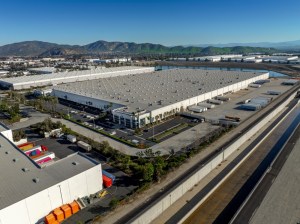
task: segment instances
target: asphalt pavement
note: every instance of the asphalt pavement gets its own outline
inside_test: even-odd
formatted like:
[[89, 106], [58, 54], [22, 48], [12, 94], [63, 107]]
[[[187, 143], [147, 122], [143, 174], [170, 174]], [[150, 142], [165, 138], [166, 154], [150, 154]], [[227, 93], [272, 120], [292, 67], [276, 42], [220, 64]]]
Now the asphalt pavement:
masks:
[[[279, 174], [290, 154], [295, 148], [295, 143], [300, 137], [300, 128], [299, 124], [300, 120], [300, 114], [290, 127], [285, 134], [285, 137], [289, 137], [292, 131], [297, 127], [296, 131], [294, 133], [284, 147], [282, 149], [283, 142], [279, 142], [271, 155], [269, 160], [260, 165], [264, 167], [263, 172], [261, 170], [259, 173], [262, 178], [259, 182], [255, 187], [255, 190], [250, 194], [252, 195], [247, 194], [248, 197], [246, 202], [240, 210], [236, 213], [234, 218], [230, 223], [249, 223], [253, 215], [256, 210], [260, 205], [264, 199], [269, 190], [273, 184], [274, 180]], [[272, 158], [277, 155], [275, 152], [280, 152], [279, 155], [271, 166]], [[266, 174], [263, 176], [261, 175]]]

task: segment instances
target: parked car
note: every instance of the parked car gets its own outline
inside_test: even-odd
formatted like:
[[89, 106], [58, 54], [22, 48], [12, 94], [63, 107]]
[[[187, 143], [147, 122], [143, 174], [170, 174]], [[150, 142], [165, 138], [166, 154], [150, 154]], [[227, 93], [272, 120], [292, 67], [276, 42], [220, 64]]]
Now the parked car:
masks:
[[113, 135], [117, 134], [116, 133], [116, 131], [112, 131], [108, 134]]

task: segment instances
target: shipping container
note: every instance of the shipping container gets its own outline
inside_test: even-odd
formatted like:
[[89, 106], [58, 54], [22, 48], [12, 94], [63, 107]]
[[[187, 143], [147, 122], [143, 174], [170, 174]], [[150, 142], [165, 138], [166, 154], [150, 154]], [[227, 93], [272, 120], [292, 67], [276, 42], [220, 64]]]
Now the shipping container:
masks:
[[59, 208], [58, 208], [54, 210], [53, 213], [55, 217], [58, 222], [62, 222], [64, 219], [64, 215], [63, 211]]
[[45, 217], [45, 223], [48, 224], [54, 224], [56, 221], [56, 219], [53, 213], [51, 213]]
[[262, 106], [260, 107], [264, 107], [269, 103], [268, 100], [264, 99], [252, 99], [251, 102], [251, 104], [258, 104]]
[[71, 135], [67, 135], [67, 140], [73, 143], [75, 143], [77, 141], [75, 136]]
[[240, 123], [237, 122], [232, 120], [224, 119], [219, 119], [219, 124], [221, 125], [230, 126], [228, 125], [236, 126]]
[[218, 100], [214, 99], [209, 99], [207, 102], [212, 104], [219, 105], [223, 104], [223, 101]]
[[194, 106], [189, 106], [188, 109], [189, 110], [194, 112], [199, 113], [203, 112], [203, 108], [199, 106], [193, 105]]
[[253, 83], [256, 84], [261, 84], [268, 83], [271, 81], [267, 79], [263, 79], [265, 80], [258, 80]]
[[248, 85], [249, 87], [256, 88], [260, 88], [261, 86], [262, 85], [252, 83]]
[[207, 107], [201, 106], [197, 106], [201, 109], [202, 109], [203, 112], [207, 111], [209, 109]]
[[44, 151], [48, 151], [48, 148], [46, 146], [42, 145], [37, 145], [39, 146], [34, 146], [34, 147], [25, 151], [26, 150], [22, 151], [27, 155], [29, 156], [33, 151], [37, 151], [41, 152]]
[[260, 104], [256, 104], [249, 103], [245, 104], [240, 105], [240, 106], [239, 108], [244, 110], [248, 110], [255, 111], [261, 109], [261, 105]]
[[46, 163], [50, 161], [51, 161], [53, 160], [49, 157], [45, 157], [47, 158], [44, 158], [38, 161], [35, 162], [40, 165]]
[[80, 208], [79, 207], [78, 203], [75, 201], [73, 201], [73, 202], [69, 204], [71, 208], [72, 212], [72, 214], [74, 214], [78, 212]]
[[241, 119], [238, 117], [225, 115], [225, 118], [231, 120], [233, 120], [237, 122], [240, 122]]
[[269, 102], [271, 102], [273, 99], [273, 97], [264, 97], [266, 96], [262, 97], [264, 96], [260, 96], [252, 99], [259, 100], [263, 100]]
[[197, 115], [193, 113], [193, 114], [186, 112], [183, 112], [179, 113], [179, 114], [184, 117], [196, 119], [205, 121], [205, 118], [203, 116]]
[[114, 182], [116, 178], [114, 175], [104, 170], [102, 170], [102, 174], [112, 179], [112, 182]]
[[78, 141], [77, 143], [78, 147], [79, 147], [86, 150], [87, 152], [91, 151], [92, 148], [91, 145], [88, 144], [82, 141]]
[[225, 101], [225, 102], [230, 100], [230, 98], [225, 96], [216, 96], [215, 99], [218, 100]]
[[60, 207], [64, 214], [65, 219], [71, 216], [72, 216], [72, 211], [70, 206], [68, 205], [63, 205]]
[[267, 91], [267, 94], [272, 95], [279, 95], [282, 93], [278, 91]]
[[196, 105], [200, 106], [205, 107], [209, 109], [215, 108], [215, 105], [214, 104], [204, 103], [199, 103]]
[[30, 154], [34, 151], [40, 151], [41, 152], [42, 151], [41, 146], [37, 145], [39, 146], [36, 146], [28, 150], [24, 151], [23, 151], [26, 155], [30, 156]]
[[108, 188], [112, 186], [113, 182], [111, 178], [107, 177], [107, 176], [102, 174], [103, 182], [104, 187]]
[[30, 149], [34, 147], [36, 145], [32, 142], [28, 142], [17, 146], [18, 148], [24, 151]]
[[32, 158], [35, 162], [39, 162], [37, 161], [44, 159], [42, 158], [51, 157], [49, 158], [54, 159], [55, 157], [55, 153], [51, 152], [41, 152], [40, 154], [35, 156], [31, 156], [31, 160]]

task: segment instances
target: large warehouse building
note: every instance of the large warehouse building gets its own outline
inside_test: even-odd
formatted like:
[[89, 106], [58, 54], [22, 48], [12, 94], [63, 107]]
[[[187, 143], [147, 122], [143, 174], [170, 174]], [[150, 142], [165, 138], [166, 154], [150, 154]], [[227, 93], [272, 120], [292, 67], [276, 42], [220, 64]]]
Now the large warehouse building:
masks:
[[141, 127], [149, 123], [162, 119], [178, 112], [186, 110], [188, 106], [194, 105], [217, 96], [236, 91], [246, 87], [251, 83], [261, 79], [267, 79], [270, 73], [246, 72], [205, 70], [191, 69], [174, 69], [155, 72], [148, 74], [137, 74], [118, 77], [106, 78], [93, 81], [87, 81], [67, 84], [54, 87], [52, 94], [60, 98], [102, 109], [107, 109], [112, 110], [114, 121], [131, 128]]
[[27, 89], [32, 88], [46, 86], [50, 86], [65, 83], [81, 81], [92, 80], [102, 78], [106, 78], [110, 77], [121, 76], [140, 73], [150, 72], [154, 71], [154, 67], [147, 67], [127, 66], [122, 67], [117, 67], [107, 68], [103, 67], [90, 70], [67, 72], [54, 73], [50, 74], [25, 76], [9, 78], [1, 79], [0, 82], [0, 86], [5, 88], [9, 88], [15, 90]]
[[19, 223], [26, 224], [34, 224], [40, 221], [54, 209], [64, 204], [70, 203], [74, 200], [97, 192], [102, 189], [102, 174], [101, 165], [89, 159], [83, 155], [75, 153], [48, 166], [41, 168], [22, 152], [17, 147], [0, 133], [0, 168], [1, 172], [0, 191], [0, 224], [7, 224]]

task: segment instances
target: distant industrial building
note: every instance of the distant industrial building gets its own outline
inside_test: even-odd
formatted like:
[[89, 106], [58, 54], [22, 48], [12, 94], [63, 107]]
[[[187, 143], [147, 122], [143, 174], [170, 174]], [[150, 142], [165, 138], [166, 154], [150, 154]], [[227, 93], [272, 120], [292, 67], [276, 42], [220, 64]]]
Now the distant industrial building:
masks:
[[289, 63], [290, 61], [294, 61], [298, 59], [298, 56], [267, 56], [262, 58], [263, 62], [278, 63]]
[[223, 60], [228, 60], [232, 58], [241, 57], [243, 56], [241, 55], [217, 55], [213, 56], [205, 56], [199, 57], [187, 58], [189, 59], [185, 58], [171, 58], [170, 60], [184, 61], [188, 60], [189, 61], [204, 61], [215, 62], [219, 62]]
[[49, 74], [54, 73], [56, 69], [53, 67], [39, 67], [37, 68], [29, 68], [28, 71], [33, 72], [37, 74]]
[[12, 137], [7, 129], [0, 124], [0, 167], [1, 171], [0, 192], [0, 224], [13, 224], [17, 223], [28, 224], [33, 224], [40, 223], [49, 212], [65, 204], [71, 203], [79, 198], [94, 194], [102, 189], [102, 173], [101, 164], [98, 163], [81, 154], [75, 153], [71, 155], [42, 168], [38, 165], [29, 157], [12, 143], [8, 138]]
[[233, 62], [241, 62], [254, 63], [258, 63], [262, 62], [262, 59], [258, 57], [254, 56], [239, 56], [237, 57], [223, 58], [222, 61]]
[[6, 76], [9, 72], [9, 71], [0, 70], [0, 77]]
[[195, 105], [200, 102], [203, 102], [216, 96], [222, 95], [245, 88], [251, 83], [261, 79], [267, 79], [270, 73], [226, 71], [205, 70], [185, 69], [173, 69], [168, 70], [153, 72], [149, 74], [136, 74], [118, 77], [107, 78], [90, 81], [80, 82], [64, 85], [54, 87], [52, 94], [60, 98], [101, 109], [107, 110], [111, 110], [113, 114], [113, 118], [115, 122], [131, 128], [141, 127], [149, 123], [163, 119], [178, 112], [182, 112], [186, 110], [188, 106]]
[[45, 86], [50, 86], [65, 83], [82, 81], [119, 76], [125, 76], [130, 74], [134, 74], [154, 71], [154, 67], [145, 67], [123, 66], [125, 67], [101, 68], [103, 67], [90, 70], [75, 71], [69, 72], [65, 72], [55, 73], [47, 75], [41, 75], [25, 76], [10, 78], [0, 79], [0, 86], [5, 88], [9, 88], [15, 90], [26, 89]]
[[125, 62], [130, 62], [131, 60], [131, 58], [119, 58], [107, 59], [103, 59], [95, 58], [93, 59], [85, 59], [85, 61], [87, 61], [91, 63], [110, 63]]

